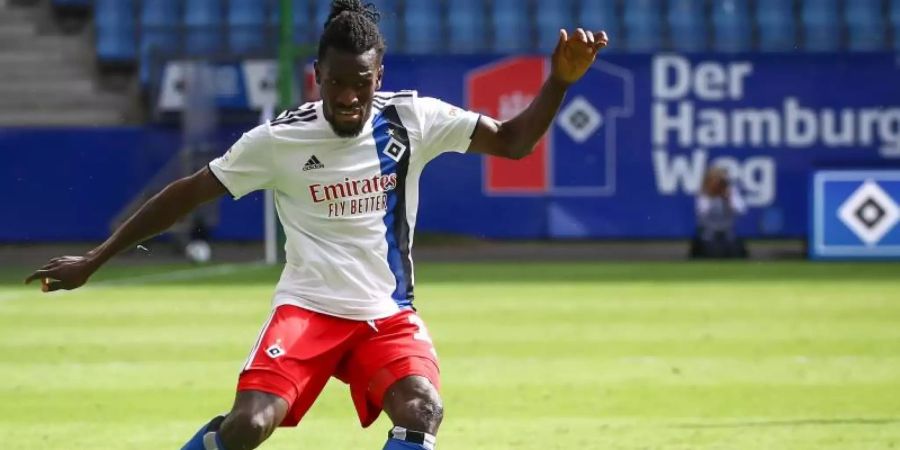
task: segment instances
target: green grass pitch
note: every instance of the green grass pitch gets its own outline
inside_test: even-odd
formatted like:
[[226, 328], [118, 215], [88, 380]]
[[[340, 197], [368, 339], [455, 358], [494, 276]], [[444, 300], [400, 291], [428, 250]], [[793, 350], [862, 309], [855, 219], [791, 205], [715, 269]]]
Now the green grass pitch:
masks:
[[[823, 264], [793, 263], [725, 263], [419, 264], [417, 275], [417, 304], [434, 337], [442, 365], [446, 417], [437, 443], [440, 450], [661, 449], [900, 449], [900, 264]], [[226, 266], [194, 273], [183, 267], [105, 269], [87, 289], [49, 296], [17, 284], [27, 270], [3, 270], [0, 279], [0, 445], [4, 449], [177, 449], [206, 420], [230, 406], [237, 373], [265, 317], [278, 270], [259, 266]], [[390, 423], [383, 417], [369, 430], [360, 430], [345, 386], [334, 380], [298, 429], [281, 429], [262, 449], [381, 449]]]

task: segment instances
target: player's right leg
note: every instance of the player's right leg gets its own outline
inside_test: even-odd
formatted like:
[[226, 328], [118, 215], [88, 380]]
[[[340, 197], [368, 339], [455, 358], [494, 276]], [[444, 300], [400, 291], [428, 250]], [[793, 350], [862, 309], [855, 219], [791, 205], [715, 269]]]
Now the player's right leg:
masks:
[[201, 430], [182, 450], [237, 450], [254, 449], [264, 441], [280, 426], [296, 426], [318, 396], [333, 373], [343, 355], [352, 344], [360, 329], [365, 330], [359, 323], [322, 315], [291, 305], [283, 305], [276, 308], [264, 326], [238, 381], [237, 394], [231, 411], [222, 419], [213, 421]]
[[258, 391], [241, 391], [236, 394], [235, 404], [224, 420], [218, 433], [222, 447], [217, 450], [235, 450], [254, 449], [267, 439], [284, 420], [290, 408], [286, 400], [280, 396]]
[[257, 447], [270, 436], [288, 413], [290, 406], [282, 397], [264, 392], [256, 391], [240, 391], [237, 395], [231, 411], [225, 416], [218, 416], [201, 428], [181, 450], [238, 450], [253, 449]]

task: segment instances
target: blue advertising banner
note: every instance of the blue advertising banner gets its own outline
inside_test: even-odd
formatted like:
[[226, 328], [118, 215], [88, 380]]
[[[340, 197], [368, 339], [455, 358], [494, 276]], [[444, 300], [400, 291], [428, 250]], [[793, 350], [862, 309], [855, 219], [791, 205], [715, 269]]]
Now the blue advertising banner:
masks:
[[[661, 54], [657, 55], [612, 55], [598, 62], [582, 81], [573, 86], [545, 143], [530, 159], [511, 163], [466, 156], [443, 157], [434, 162], [422, 181], [422, 228], [495, 237], [622, 238], [678, 238], [690, 235], [694, 229], [693, 200], [708, 166], [726, 167], [749, 207], [749, 213], [739, 220], [739, 234], [749, 237], [803, 237], [807, 231], [808, 174], [817, 167], [900, 165], [900, 87], [897, 57], [885, 54], [692, 56]], [[523, 57], [505, 59], [472, 57], [455, 59], [419, 57], [414, 64], [387, 64], [386, 88], [408, 87], [504, 119], [523, 109], [540, 87], [528, 79], [545, 76], [548, 69], [543, 58]], [[442, 205], [434, 211], [427, 210], [428, 203]]]
[[185, 61], [173, 60], [164, 65], [159, 83], [154, 84], [154, 90], [158, 91], [156, 97], [156, 109], [161, 112], [176, 112], [183, 111], [191, 101], [188, 87], [191, 82], [202, 84], [201, 90], [210, 94], [214, 103], [218, 108], [236, 110], [260, 110], [268, 105], [277, 105], [277, 62], [269, 60], [250, 60], [239, 62], [200, 63], [193, 61]]
[[[0, 152], [5, 160], [0, 166], [0, 192], [4, 192], [0, 212], [0, 242], [80, 241], [105, 239], [109, 234], [112, 222], [179, 150], [181, 143], [181, 133], [176, 129], [157, 127], [121, 127], [113, 128], [0, 130]], [[223, 199], [220, 204], [220, 225], [216, 230], [216, 237], [233, 240], [262, 239], [263, 205], [261, 193], [256, 193], [239, 202]], [[223, 130], [217, 138], [223, 149], [240, 136], [240, 130]]]
[[875, 170], [826, 170], [816, 172], [812, 178], [812, 203], [810, 223], [810, 256], [814, 258], [900, 258], [900, 189], [900, 170], [891, 171]]
[[[809, 177], [814, 170], [847, 167], [900, 167], [900, 68], [895, 54], [650, 55], [611, 54], [603, 57], [569, 93], [548, 135], [531, 156], [518, 162], [451, 153], [432, 161], [421, 180], [419, 230], [499, 238], [686, 238], [695, 228], [693, 199], [709, 166], [725, 167], [750, 211], [737, 222], [740, 236], [805, 238], [808, 230]], [[0, 224], [0, 240], [33, 239], [96, 239], [105, 236], [110, 217], [152, 176], [156, 143], [175, 151], [180, 139], [175, 132], [149, 128], [129, 131], [59, 131], [0, 132], [0, 149], [7, 161], [0, 168], [0, 187], [17, 195], [5, 196], [6, 210], [22, 212]], [[550, 70], [546, 57], [445, 56], [388, 56], [385, 61], [384, 90], [412, 89], [502, 120], [514, 116], [532, 101]], [[216, 74], [220, 105], [234, 108], [258, 106], [271, 89], [271, 66], [258, 62], [218, 68]], [[228, 199], [223, 205], [221, 237], [261, 238], [262, 204], [252, 197], [250, 205], [234, 204], [242, 213], [232, 215]], [[176, 111], [180, 105], [178, 67], [173, 66], [163, 83], [167, 103]], [[35, 223], [47, 218], [47, 208], [28, 202], [53, 196], [63, 199], [57, 224]], [[237, 130], [223, 132], [222, 151], [239, 136]], [[56, 168], [46, 169], [46, 161], [55, 161]]]

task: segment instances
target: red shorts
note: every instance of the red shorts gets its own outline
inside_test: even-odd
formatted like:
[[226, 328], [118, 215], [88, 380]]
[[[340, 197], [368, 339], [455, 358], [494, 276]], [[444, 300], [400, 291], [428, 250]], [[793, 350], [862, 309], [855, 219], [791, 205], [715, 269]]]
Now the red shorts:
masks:
[[314, 312], [292, 305], [281, 305], [276, 308], [264, 326], [238, 381], [237, 391], [256, 390], [281, 396], [291, 407], [281, 426], [296, 426], [318, 396], [332, 375], [350, 385], [352, 399], [363, 427], [371, 425], [381, 412], [383, 395], [395, 381], [412, 375], [425, 376], [438, 389], [440, 381], [437, 359], [432, 343], [422, 320], [412, 311], [402, 311], [390, 317], [369, 322], [347, 320]]

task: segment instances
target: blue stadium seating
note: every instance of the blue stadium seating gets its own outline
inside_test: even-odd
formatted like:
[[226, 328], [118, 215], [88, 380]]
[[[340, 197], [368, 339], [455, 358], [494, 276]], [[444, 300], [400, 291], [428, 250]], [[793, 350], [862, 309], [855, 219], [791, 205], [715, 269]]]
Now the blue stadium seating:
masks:
[[96, 44], [97, 55], [101, 61], [110, 62], [129, 62], [136, 59], [137, 49], [136, 23], [135, 21], [136, 13], [134, 0], [96, 0], [95, 4]]
[[624, 20], [627, 30], [627, 48], [632, 51], [644, 52], [657, 50], [662, 47], [663, 38], [662, 15], [662, 0], [630, 0], [624, 3]]
[[854, 0], [845, 2], [845, 15], [848, 27], [849, 49], [856, 51], [872, 51], [881, 50], [885, 47], [886, 25], [882, 8], [883, 4], [882, 0]]
[[759, 48], [763, 51], [789, 51], [797, 46], [796, 29], [794, 14], [794, 0], [756, 0], [756, 15], [759, 28]]
[[485, 13], [485, 3], [481, 0], [454, 0], [448, 7], [447, 20], [448, 18], [449, 50], [453, 53], [473, 53], [487, 50], [488, 37], [486, 28]]
[[566, 28], [571, 33], [574, 20], [574, 6], [572, 0], [537, 0], [535, 13], [536, 37], [536, 47], [539, 52], [547, 54], [551, 53], [554, 49], [559, 39], [559, 29]]
[[707, 24], [707, 11], [703, 0], [670, 0], [669, 4], [668, 19], [672, 44], [675, 50], [691, 52], [706, 50], [708, 37]]
[[86, 8], [90, 7], [92, 3], [92, 0], [53, 0], [53, 6], [58, 7]]
[[[314, 41], [321, 32], [322, 26], [317, 24], [313, 23], [313, 12], [310, 3], [305, 0], [293, 0], [291, 4], [291, 8], [293, 23], [293, 37], [295, 42], [302, 43], [308, 43]], [[281, 9], [279, 0], [269, 0], [268, 4], [269, 14], [268, 32], [274, 42], [280, 34], [280, 25]]]
[[371, 0], [378, 9], [381, 15], [379, 24], [379, 28], [386, 43], [393, 51], [401, 48], [400, 35], [400, 26], [401, 20], [399, 12], [399, 0]]
[[[294, 37], [296, 42], [308, 44], [316, 42], [324, 30], [325, 24], [331, 9], [332, 0], [320, 0], [312, 1], [294, 0], [293, 12], [294, 16]], [[381, 14], [379, 28], [386, 42], [392, 49], [396, 49], [400, 43], [400, 29], [399, 0], [369, 0], [364, 3], [372, 2], [377, 8]]]
[[330, 12], [332, 0], [318, 0], [314, 2], [315, 12], [313, 16], [314, 20], [312, 26], [314, 33], [314, 37], [318, 38], [323, 30], [327, 19]]
[[[324, 20], [322, 23], [315, 21], [316, 16], [311, 7], [310, 2], [303, 0], [294, 0], [292, 8], [294, 29], [293, 33], [295, 42], [313, 42], [320, 34], [324, 26]], [[279, 8], [278, 1], [276, 0], [273, 9], [277, 11]]]
[[493, 34], [494, 38], [493, 49], [497, 52], [504, 53], [529, 51], [532, 47], [530, 22], [527, 9], [523, 4], [522, 0], [493, 0], [492, 4]]
[[749, 0], [718, 0], [713, 3], [712, 17], [714, 36], [714, 49], [727, 52], [740, 52], [750, 50], [752, 45], [752, 29], [750, 19]]
[[180, 2], [177, 0], [150, 0], [141, 2], [141, 9], [140, 16], [141, 24], [145, 26], [170, 26], [177, 25], [180, 21]]
[[[887, 48], [888, 36], [893, 36], [893, 48], [900, 50], [900, 0], [366, 0], [374, 2], [382, 14], [380, 27], [392, 52], [417, 54], [497, 52], [501, 53], [550, 52], [556, 44], [558, 29], [581, 27], [595, 31], [602, 29], [609, 32], [614, 48], [646, 53], [663, 49], [668, 37], [674, 50], [690, 52], [709, 49], [732, 52], [753, 50], [755, 24], [759, 51], [791, 51], [801, 46], [807, 51], [839, 51], [844, 41], [850, 51], [878, 51]], [[146, 83], [157, 55], [207, 55], [215, 57], [227, 53], [237, 56], [271, 53], [279, 25], [279, 0], [51, 0], [55, 6], [94, 4], [98, 60], [112, 62], [140, 61], [140, 78]], [[292, 0], [295, 41], [302, 43], [316, 43], [333, 0]], [[799, 6], [799, 22], [794, 11]]]
[[610, 46], [607, 50], [613, 50], [618, 48], [620, 44], [619, 41], [622, 36], [622, 25], [619, 17], [616, 11], [616, 0], [580, 0], [576, 8], [576, 26], [580, 26], [594, 31], [605, 30], [610, 38]]
[[890, 20], [893, 30], [893, 49], [896, 51], [900, 51], [900, 0], [891, 0], [889, 16]]
[[231, 52], [238, 55], [254, 54], [264, 51], [266, 46], [266, 3], [259, 0], [230, 0], [228, 12], [229, 41]]
[[155, 58], [159, 55], [177, 52], [179, 48], [179, 38], [177, 29], [173, 29], [173, 25], [178, 25], [180, 21], [180, 0], [154, 0], [142, 2], [140, 16], [140, 81], [145, 84], [149, 82]]
[[802, 4], [801, 16], [804, 32], [804, 48], [809, 51], [834, 51], [840, 49], [841, 35], [841, 22], [839, 18], [838, 0], [804, 0]]
[[224, 28], [222, 0], [184, 0], [184, 25], [186, 29], [185, 49], [189, 55], [209, 55], [218, 53], [222, 51], [222, 37]]
[[441, 25], [442, 14], [440, 0], [417, 0], [406, 3], [406, 7], [404, 20], [405, 38], [404, 48], [407, 53], [416, 54], [422, 54], [440, 52], [442, 48], [443, 35]]

